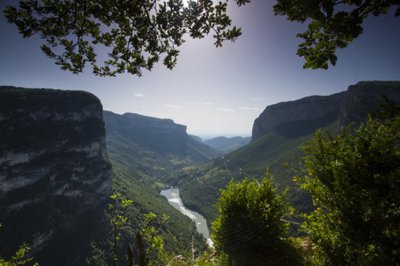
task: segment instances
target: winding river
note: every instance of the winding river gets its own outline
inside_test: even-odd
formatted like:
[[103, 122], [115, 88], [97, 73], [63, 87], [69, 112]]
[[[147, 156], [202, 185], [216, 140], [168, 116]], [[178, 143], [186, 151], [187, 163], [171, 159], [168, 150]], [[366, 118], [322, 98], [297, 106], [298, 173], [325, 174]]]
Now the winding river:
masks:
[[160, 192], [160, 194], [166, 198], [168, 200], [169, 204], [178, 210], [183, 214], [188, 217], [195, 223], [197, 231], [207, 240], [207, 244], [211, 247], [213, 246], [213, 243], [210, 237], [209, 232], [209, 231], [206, 220], [202, 215], [194, 211], [188, 209], [184, 206], [182, 201], [180, 197], [179, 189], [177, 188], [171, 188], [169, 189], [165, 189]]

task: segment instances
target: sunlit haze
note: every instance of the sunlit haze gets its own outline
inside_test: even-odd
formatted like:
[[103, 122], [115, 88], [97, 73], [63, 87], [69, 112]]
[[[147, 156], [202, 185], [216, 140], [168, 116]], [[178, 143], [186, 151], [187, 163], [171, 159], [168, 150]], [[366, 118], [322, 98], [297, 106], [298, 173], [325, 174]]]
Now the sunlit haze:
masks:
[[[92, 75], [89, 67], [84, 74], [76, 75], [61, 70], [41, 52], [39, 39], [22, 39], [14, 25], [7, 24], [2, 14], [0, 21], [1, 38], [0, 61], [0, 85], [8, 85], [37, 88], [51, 88], [88, 91], [99, 97], [105, 109], [119, 114], [128, 112], [163, 118], [171, 118], [177, 123], [187, 125], [188, 133], [204, 137], [218, 136], [251, 135], [252, 124], [266, 106], [282, 101], [288, 101], [311, 95], [327, 95], [344, 90], [350, 85], [362, 80], [400, 80], [400, 35], [399, 18], [389, 15], [366, 19], [364, 33], [347, 48], [339, 51], [337, 66], [326, 70], [304, 70], [302, 66], [304, 61], [296, 55], [297, 46], [300, 40], [295, 37], [297, 33], [304, 31], [305, 25], [288, 22], [285, 17], [277, 17], [273, 15], [272, 7], [275, 1], [256, 0], [242, 8], [232, 7], [230, 13], [234, 23], [242, 28], [243, 35], [234, 43], [227, 43], [221, 48], [215, 48], [211, 38], [200, 40], [189, 40], [183, 45], [176, 68], [171, 71], [159, 64], [150, 72], [145, 72], [141, 78], [127, 74], [111, 78], [103, 78]], [[8, 3], [15, 2], [7, 0], [0, 3], [1, 10]]]

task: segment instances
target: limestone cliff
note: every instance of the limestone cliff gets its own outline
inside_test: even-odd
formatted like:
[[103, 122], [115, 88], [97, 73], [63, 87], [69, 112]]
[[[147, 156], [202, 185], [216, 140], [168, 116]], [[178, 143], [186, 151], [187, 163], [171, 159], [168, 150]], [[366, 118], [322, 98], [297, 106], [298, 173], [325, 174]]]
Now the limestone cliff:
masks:
[[347, 91], [327, 96], [311, 96], [295, 101], [278, 103], [267, 107], [253, 123], [252, 141], [273, 130], [276, 130], [287, 135], [304, 134], [314, 132], [316, 128], [322, 127], [336, 121], [340, 127], [351, 122], [358, 123], [364, 121], [368, 113], [374, 110], [382, 101], [382, 96], [386, 97], [391, 101], [396, 102], [400, 102], [400, 81], [363, 81], [349, 87]]
[[[329, 121], [336, 119], [340, 110], [340, 105], [346, 93], [340, 93], [328, 96], [312, 96], [294, 101], [278, 103], [267, 107], [255, 121], [253, 125], [252, 134], [252, 141], [262, 136], [268, 132], [279, 127], [284, 128], [288, 131], [292, 128], [296, 130], [300, 130], [302, 126], [307, 126], [311, 123], [312, 124], [320, 123], [321, 125]], [[313, 129], [315, 127], [309, 127]]]
[[90, 242], [99, 234], [98, 223], [103, 215], [107, 199], [111, 191], [111, 168], [107, 158], [105, 142], [105, 132], [101, 102], [93, 95], [85, 92], [42, 89], [26, 89], [10, 87], [0, 87], [0, 222], [3, 226], [0, 230], [0, 249], [3, 256], [9, 255], [17, 249], [18, 245], [26, 243], [32, 247], [35, 259], [42, 265], [82, 265], [90, 247]]
[[351, 122], [357, 122], [355, 123], [364, 122], [368, 113], [375, 110], [382, 101], [382, 95], [393, 102], [400, 102], [400, 81], [371, 81], [369, 82], [363, 81], [349, 87], [342, 103], [341, 104], [341, 111], [339, 119], [342, 126]]
[[110, 133], [116, 131], [120, 134], [149, 149], [160, 152], [184, 154], [186, 151], [186, 144], [188, 136], [186, 132], [186, 126], [177, 124], [173, 121], [169, 119], [162, 119], [150, 117], [132, 113], [128, 113], [121, 115], [115, 114], [106, 110], [104, 114], [107, 130]]
[[104, 117], [107, 133], [107, 137], [110, 141], [112, 146], [114, 144], [112, 140], [114, 136], [122, 137], [132, 143], [134, 143], [142, 148], [150, 150], [159, 154], [171, 154], [190, 157], [194, 162], [204, 161], [217, 156], [218, 152], [188, 135], [186, 131], [186, 126], [174, 123], [172, 119], [163, 119], [151, 117], [130, 113], [126, 113], [122, 115], [116, 114], [109, 111], [104, 111]]

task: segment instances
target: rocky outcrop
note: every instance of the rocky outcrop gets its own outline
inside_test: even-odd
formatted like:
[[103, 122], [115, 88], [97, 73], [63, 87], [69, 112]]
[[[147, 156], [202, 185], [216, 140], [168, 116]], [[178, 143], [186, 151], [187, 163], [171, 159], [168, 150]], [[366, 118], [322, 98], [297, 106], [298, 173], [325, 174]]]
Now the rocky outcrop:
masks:
[[400, 102], [400, 81], [371, 81], [369, 82], [363, 81], [349, 87], [341, 105], [340, 122], [341, 127], [351, 122], [359, 123], [365, 121], [367, 114], [374, 111], [383, 101], [383, 97], [384, 97], [393, 102]]
[[337, 118], [340, 110], [340, 105], [346, 93], [340, 93], [328, 96], [311, 96], [299, 100], [287, 102], [283, 102], [269, 106], [261, 114], [254, 122], [252, 132], [252, 141], [262, 136], [272, 130], [279, 128], [285, 129], [285, 131], [290, 131], [292, 127], [296, 131], [301, 128], [301, 124], [305, 125], [314, 124], [323, 124], [326, 122]]
[[337, 121], [339, 128], [351, 122], [359, 123], [365, 121], [367, 114], [375, 109], [381, 103], [384, 96], [391, 101], [396, 102], [400, 102], [400, 81], [363, 81], [349, 87], [347, 91], [327, 96], [313, 96], [294, 101], [278, 103], [267, 107], [263, 112], [255, 121], [253, 125], [252, 140], [256, 139], [273, 130], [276, 130], [288, 136], [295, 136], [312, 133], [316, 129]]
[[29, 244], [33, 250], [33, 255], [40, 265], [81, 265], [88, 254], [90, 243], [99, 232], [98, 228], [112, 187], [111, 168], [107, 158], [105, 140], [105, 130], [101, 102], [93, 95], [85, 92], [42, 89], [26, 89], [10, 87], [0, 87], [0, 222], [3, 226], [0, 230], [0, 249], [3, 256], [11, 255], [23, 242]]

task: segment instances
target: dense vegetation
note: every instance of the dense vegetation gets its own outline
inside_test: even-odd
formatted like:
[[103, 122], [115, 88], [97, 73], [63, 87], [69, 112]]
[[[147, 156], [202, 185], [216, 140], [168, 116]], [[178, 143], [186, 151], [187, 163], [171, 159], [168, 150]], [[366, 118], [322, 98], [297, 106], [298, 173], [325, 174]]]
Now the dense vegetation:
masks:
[[225, 189], [221, 191], [221, 195], [217, 203], [218, 215], [217, 219], [212, 223], [213, 233], [213, 238], [216, 249], [227, 254], [230, 261], [235, 265], [295, 265], [301, 263], [301, 258], [287, 237], [289, 225], [284, 219], [290, 215], [290, 209], [283, 196], [279, 194], [273, 183], [273, 178], [267, 173], [265, 177], [259, 183], [256, 179], [249, 180], [245, 179], [239, 182], [231, 181]]
[[400, 261], [400, 210], [399, 206], [400, 196], [400, 115], [383, 120], [368, 118], [367, 122], [354, 130], [347, 128], [338, 135], [334, 136], [325, 132], [318, 132], [315, 137], [306, 147], [305, 167], [303, 173], [296, 179], [311, 196], [316, 209], [306, 218], [303, 228], [315, 246], [315, 264], [320, 265], [398, 265]]

